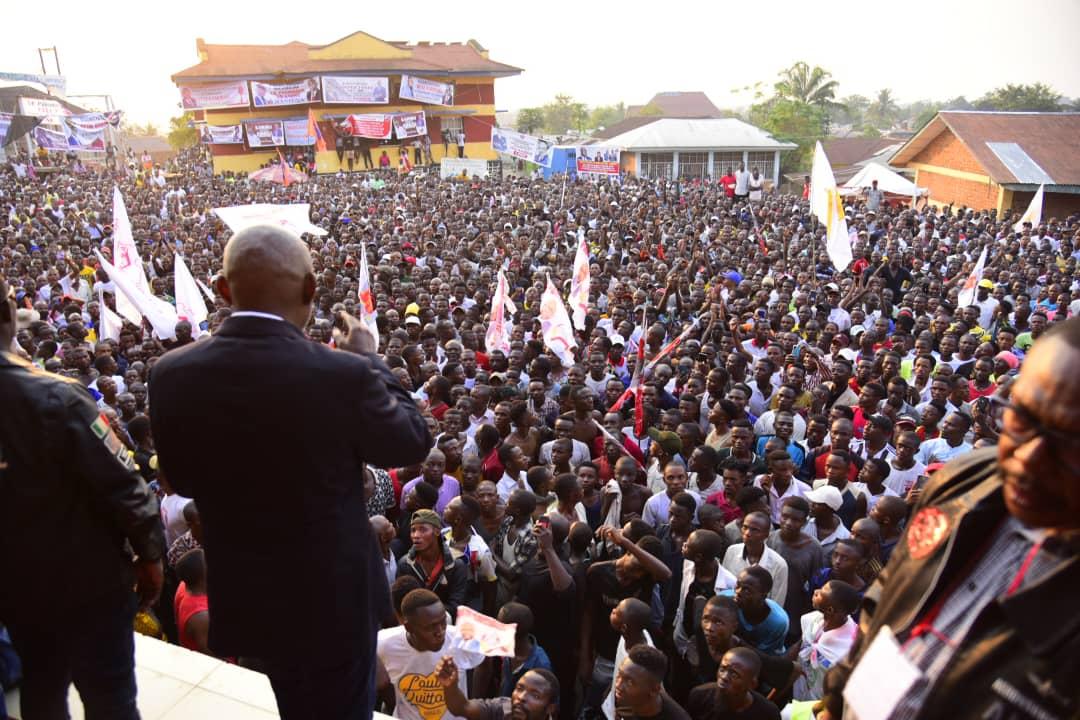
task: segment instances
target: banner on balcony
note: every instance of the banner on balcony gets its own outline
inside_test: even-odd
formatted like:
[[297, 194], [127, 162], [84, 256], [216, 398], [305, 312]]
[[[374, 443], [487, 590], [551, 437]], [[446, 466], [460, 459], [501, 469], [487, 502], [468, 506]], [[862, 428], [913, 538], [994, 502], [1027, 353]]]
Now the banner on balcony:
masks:
[[419, 137], [428, 134], [426, 119], [424, 112], [419, 112], [415, 113], [404, 113], [393, 115], [393, 127], [395, 137], [402, 139]]
[[389, 100], [389, 78], [383, 77], [324, 76], [322, 78], [323, 102], [339, 104], [386, 104]]
[[454, 105], [454, 88], [452, 84], [443, 83], [411, 75], [402, 75], [399, 95], [400, 99], [408, 99], [429, 104], [448, 106]]
[[238, 107], [247, 107], [249, 103], [248, 83], [241, 80], [194, 86], [180, 86], [182, 108], [187, 110]]
[[285, 144], [285, 135], [283, 121], [255, 121], [244, 123], [248, 146], [254, 148], [280, 146]]
[[252, 102], [255, 107], [268, 107], [315, 103], [320, 102], [321, 92], [318, 78], [312, 77], [293, 82], [278, 84], [272, 84], [255, 81], [250, 81]]

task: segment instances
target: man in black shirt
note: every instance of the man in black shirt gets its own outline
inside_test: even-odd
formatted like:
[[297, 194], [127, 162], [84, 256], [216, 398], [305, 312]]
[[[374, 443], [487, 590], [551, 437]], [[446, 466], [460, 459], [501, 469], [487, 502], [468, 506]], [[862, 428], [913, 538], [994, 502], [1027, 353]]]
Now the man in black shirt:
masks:
[[610, 685], [615, 671], [614, 663], [619, 637], [609, 621], [610, 613], [624, 598], [635, 597], [651, 605], [654, 583], [663, 582], [670, 578], [671, 572], [660, 558], [662, 550], [658, 539], [654, 536], [645, 536], [636, 544], [625, 537], [619, 529], [604, 525], [598, 532], [601, 539], [621, 549], [624, 554], [616, 560], [596, 563], [590, 566], [586, 576], [586, 598], [581, 630], [581, 655], [579, 663], [579, 677], [588, 688], [582, 713], [588, 717], [598, 712], [600, 704]]
[[508, 717], [518, 720], [548, 720], [557, 715], [560, 684], [555, 675], [545, 669], [531, 669], [518, 679], [510, 698], [470, 700], [461, 692], [459, 685], [459, 671], [452, 657], [446, 656], [436, 665], [435, 672], [438, 681], [443, 690], [447, 710], [451, 715], [469, 720], [503, 720]]
[[779, 709], [754, 690], [757, 685], [762, 661], [752, 649], [738, 646], [728, 651], [722, 658], [715, 683], [699, 685], [691, 691], [687, 704], [687, 710], [692, 720], [780, 720]]
[[662, 684], [667, 671], [667, 659], [661, 651], [647, 645], [635, 645], [618, 669], [614, 684], [615, 720], [689, 720], [687, 712], [664, 692]]

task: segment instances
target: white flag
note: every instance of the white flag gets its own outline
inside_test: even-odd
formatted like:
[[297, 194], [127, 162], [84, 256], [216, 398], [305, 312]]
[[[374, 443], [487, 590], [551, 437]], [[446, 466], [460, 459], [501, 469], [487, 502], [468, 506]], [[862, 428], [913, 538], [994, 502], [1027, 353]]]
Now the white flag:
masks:
[[1030, 222], [1033, 229], [1037, 228], [1041, 222], [1044, 194], [1044, 184], [1040, 185], [1027, 209], [1016, 224], [1013, 225], [1014, 232], [1019, 233], [1023, 231], [1023, 223]]
[[[143, 293], [150, 295], [149, 285], [141, 259], [136, 248], [130, 223], [122, 195], [118, 187], [114, 185], [113, 210], [113, 260], [116, 270], [126, 278], [131, 286]], [[141, 325], [142, 317], [133, 303], [122, 293], [116, 293], [116, 305], [118, 313], [137, 326]]]
[[197, 339], [203, 332], [199, 325], [208, 319], [208, 312], [199, 287], [180, 254], [174, 253], [174, 279], [177, 319], [189, 321], [192, 326], [192, 336]]
[[218, 208], [213, 211], [234, 233], [251, 226], [265, 224], [280, 226], [299, 236], [304, 233], [319, 236], [328, 235], [327, 230], [310, 223], [310, 204], [255, 204]]
[[570, 367], [574, 365], [573, 350], [576, 346], [571, 323], [564, 304], [555, 286], [548, 276], [546, 288], [542, 295], [540, 307], [540, 316], [543, 339], [548, 348], [559, 358], [564, 367]]
[[591, 280], [590, 276], [589, 253], [587, 243], [582, 236], [579, 241], [574, 263], [569, 299], [574, 326], [579, 330], [583, 330], [588, 307]]
[[492, 303], [489, 324], [485, 337], [485, 348], [489, 354], [498, 349], [508, 355], [510, 351], [510, 329], [505, 314], [509, 305], [512, 309], [513, 304], [509, 299], [509, 286], [504, 272], [501, 268], [498, 272], [497, 287], [492, 299]]
[[[114, 342], [119, 342], [122, 325], [122, 318], [110, 309], [105, 302], [103, 290], [99, 288], [98, 294], [99, 308], [99, 317], [98, 322], [99, 334], [99, 339], [108, 339]], [[115, 296], [118, 298], [120, 294], [118, 291]]]
[[974, 304], [978, 284], [982, 280], [987, 253], [987, 247], [984, 246], [975, 266], [972, 272], [965, 281], [958, 295], [958, 307], [962, 308]]
[[837, 271], [842, 271], [853, 261], [853, 256], [841, 199], [830, 164], [819, 140], [816, 144], [811, 175], [810, 210], [826, 227], [826, 249], [829, 257]]
[[376, 320], [377, 315], [375, 309], [374, 299], [371, 289], [368, 265], [365, 248], [360, 249], [360, 265], [358, 279], [358, 306], [360, 313], [360, 320], [365, 324], [377, 340], [379, 336]]
[[167, 302], [140, 290], [124, 275], [98, 251], [95, 251], [101, 265], [116, 288], [116, 296], [118, 300], [123, 295], [136, 309], [140, 316], [139, 324], [141, 325], [141, 317], [145, 317], [150, 323], [156, 335], [162, 339], [175, 339], [175, 326], [178, 320], [175, 308]]

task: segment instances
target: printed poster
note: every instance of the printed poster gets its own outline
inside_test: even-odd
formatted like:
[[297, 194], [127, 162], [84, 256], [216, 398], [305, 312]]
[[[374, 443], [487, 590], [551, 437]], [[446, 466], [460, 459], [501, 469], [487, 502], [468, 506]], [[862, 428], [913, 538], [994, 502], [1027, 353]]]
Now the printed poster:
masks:
[[306, 118], [284, 120], [285, 144], [291, 146], [310, 146], [315, 144], [316, 140], [315, 136], [308, 134], [308, 120]]
[[618, 176], [620, 169], [620, 149], [616, 147], [604, 146], [582, 146], [576, 148], [576, 156], [577, 174], [587, 173]]
[[319, 102], [321, 97], [321, 91], [318, 78], [314, 77], [287, 83], [273, 84], [254, 81], [250, 81], [252, 103], [254, 107], [268, 107], [315, 103]]
[[416, 76], [402, 74], [401, 79], [401, 85], [399, 91], [399, 98], [413, 100], [424, 103], [450, 106], [454, 104], [454, 85], [426, 79]]
[[506, 129], [493, 128], [491, 138], [491, 144], [493, 149], [500, 153], [531, 162], [546, 167], [551, 167], [551, 144], [545, 140]]
[[421, 137], [428, 134], [426, 123], [426, 117], [424, 112], [419, 112], [415, 113], [407, 113], [397, 114], [393, 116], [393, 127], [395, 137], [401, 139]]
[[490, 617], [464, 606], [459, 606], [455, 625], [461, 633], [462, 639], [466, 641], [478, 640], [481, 654], [490, 657], [514, 657], [516, 624], [503, 624]]
[[253, 148], [281, 146], [285, 144], [284, 127], [282, 121], [256, 121], [244, 123], [245, 130], [249, 147]]
[[51, 130], [39, 125], [33, 129], [33, 139], [37, 146], [52, 151], [67, 151], [69, 148], [68, 138], [64, 133]]
[[109, 119], [103, 113], [89, 113], [78, 115], [71, 115], [64, 118], [68, 126], [75, 130], [83, 132], [97, 132], [104, 131], [106, 127], [111, 124]]
[[355, 114], [349, 116], [347, 122], [352, 136], [376, 139], [390, 139], [392, 130], [391, 116], [386, 114]]
[[71, 113], [55, 99], [20, 97], [19, 104], [21, 114], [38, 117], [65, 116]]
[[13, 120], [13, 115], [8, 113], [0, 113], [0, 146], [6, 145], [6, 138]]
[[189, 110], [240, 107], [249, 107], [249, 94], [247, 81], [238, 80], [201, 85], [180, 86], [182, 108]]
[[322, 76], [323, 103], [332, 104], [385, 104], [389, 102], [389, 79], [384, 77], [326, 76]]
[[238, 124], [232, 125], [210, 125], [206, 124], [201, 126], [200, 133], [200, 140], [205, 144], [243, 144], [243, 134], [242, 125]]

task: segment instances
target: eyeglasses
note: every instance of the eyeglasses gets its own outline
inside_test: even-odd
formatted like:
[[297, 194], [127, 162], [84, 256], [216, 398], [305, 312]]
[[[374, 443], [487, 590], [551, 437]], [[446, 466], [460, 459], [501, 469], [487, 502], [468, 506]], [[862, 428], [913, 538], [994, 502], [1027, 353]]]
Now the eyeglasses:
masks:
[[1047, 440], [1050, 451], [1072, 468], [1080, 467], [1080, 440], [1074, 434], [1045, 426], [1028, 410], [1004, 398], [991, 395], [989, 399], [989, 415], [994, 427], [998, 432], [1006, 435], [1015, 442], [1022, 445], [1037, 437], [1043, 437]]

